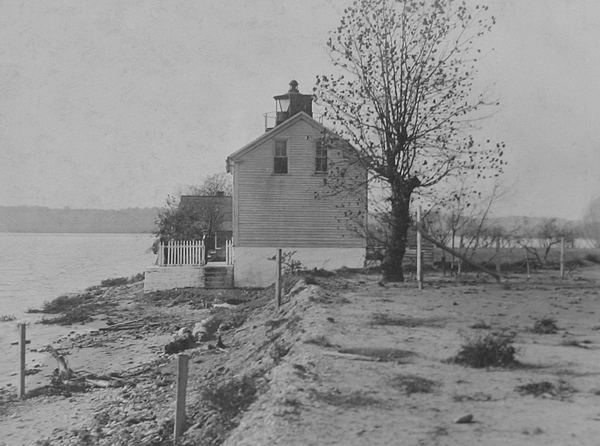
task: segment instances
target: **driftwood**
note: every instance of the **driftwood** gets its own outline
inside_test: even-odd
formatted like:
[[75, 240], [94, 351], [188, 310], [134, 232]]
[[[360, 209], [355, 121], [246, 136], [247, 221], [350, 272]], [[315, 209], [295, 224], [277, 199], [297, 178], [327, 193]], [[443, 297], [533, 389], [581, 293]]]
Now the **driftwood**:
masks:
[[67, 363], [64, 357], [57, 352], [53, 347], [49, 345], [48, 349], [57, 362], [58, 368], [58, 375], [61, 380], [67, 380], [71, 379], [74, 373], [70, 368]]
[[99, 376], [89, 373], [84, 374], [73, 371], [69, 366], [65, 358], [58, 353], [59, 352], [50, 345], [46, 348], [56, 360], [58, 365], [58, 377], [61, 383], [67, 385], [87, 385], [93, 387], [107, 388], [108, 387], [119, 387], [132, 382], [132, 381], [117, 377], [111, 376]]
[[147, 326], [151, 327], [152, 326], [162, 325], [160, 322], [154, 323], [148, 323], [140, 322], [144, 319], [138, 319], [136, 320], [128, 321], [112, 325], [107, 327], [102, 327], [98, 329], [101, 331], [118, 331], [143, 328]]
[[366, 355], [351, 354], [335, 352], [323, 352], [324, 355], [336, 358], [339, 358], [353, 360], [359, 360], [364, 361], [379, 362], [381, 359], [377, 357], [365, 356]]

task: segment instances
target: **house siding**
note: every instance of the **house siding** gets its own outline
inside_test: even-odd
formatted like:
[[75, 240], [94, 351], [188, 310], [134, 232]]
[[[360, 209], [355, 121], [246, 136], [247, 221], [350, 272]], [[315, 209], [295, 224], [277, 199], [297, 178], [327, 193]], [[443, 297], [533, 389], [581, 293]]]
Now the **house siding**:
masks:
[[[285, 246], [291, 248], [316, 247], [365, 248], [364, 223], [351, 222], [343, 215], [349, 206], [353, 211], [366, 209], [366, 187], [351, 196], [327, 196], [315, 197], [315, 192], [322, 193], [325, 174], [315, 174], [316, 141], [321, 137], [320, 129], [300, 119], [292, 126], [265, 140], [235, 164], [234, 177], [236, 196], [234, 211], [234, 243], [236, 247], [262, 247]], [[275, 140], [286, 140], [288, 153], [288, 174], [273, 174]], [[335, 158], [335, 153], [330, 153], [330, 158]]]

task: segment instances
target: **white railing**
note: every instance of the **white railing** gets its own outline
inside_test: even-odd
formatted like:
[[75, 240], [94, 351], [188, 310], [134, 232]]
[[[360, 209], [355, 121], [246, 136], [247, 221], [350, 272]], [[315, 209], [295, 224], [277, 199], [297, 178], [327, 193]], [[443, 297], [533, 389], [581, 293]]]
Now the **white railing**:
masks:
[[226, 264], [229, 265], [233, 265], [234, 263], [234, 256], [233, 239], [232, 241], [231, 239], [226, 241], [226, 246], [225, 244], [226, 252]]
[[191, 265], [196, 266], [205, 264], [205, 247], [203, 241], [170, 241], [166, 243], [160, 243], [157, 262], [159, 266], [178, 266]]

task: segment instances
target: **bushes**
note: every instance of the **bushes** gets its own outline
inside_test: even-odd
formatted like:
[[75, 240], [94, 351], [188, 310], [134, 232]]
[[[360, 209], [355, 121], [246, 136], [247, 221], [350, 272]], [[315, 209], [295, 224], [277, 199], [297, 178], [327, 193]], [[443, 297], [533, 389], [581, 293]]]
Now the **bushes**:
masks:
[[118, 286], [136, 283], [144, 280], [145, 274], [143, 273], [139, 273], [135, 275], [130, 277], [109, 278], [101, 281], [100, 286], [103, 287], [109, 287]]
[[552, 334], [557, 332], [558, 328], [554, 319], [550, 318], [542, 318], [544, 319], [537, 320], [534, 324], [532, 331], [537, 334]]
[[513, 336], [505, 334], [497, 334], [491, 333], [484, 336], [480, 335], [466, 342], [455, 357], [451, 358], [449, 362], [477, 368], [494, 367], [508, 367], [517, 365], [518, 363], [515, 358], [517, 351], [513, 344]]

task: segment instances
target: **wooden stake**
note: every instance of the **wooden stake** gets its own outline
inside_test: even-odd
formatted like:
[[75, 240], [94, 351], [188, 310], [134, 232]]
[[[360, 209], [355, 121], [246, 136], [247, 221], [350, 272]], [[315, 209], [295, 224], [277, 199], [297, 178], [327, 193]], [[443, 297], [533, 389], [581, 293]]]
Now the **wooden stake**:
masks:
[[499, 237], [496, 241], [496, 262], [495, 260], [496, 266], [496, 271], [499, 275], [501, 274], [501, 270], [500, 251], [500, 240]]
[[174, 444], [177, 445], [178, 440], [183, 433], [185, 427], [186, 417], [186, 394], [188, 374], [188, 364], [189, 356], [185, 354], [178, 354], [178, 367], [176, 397], [176, 407], [174, 429]]
[[423, 289], [423, 280], [422, 257], [422, 248], [421, 225], [421, 208], [420, 205], [417, 209], [417, 235], [416, 233], [417, 241], [417, 251], [416, 255], [417, 259], [417, 271], [418, 289], [421, 290]]
[[276, 267], [276, 281], [275, 286], [276, 304], [278, 310], [281, 306], [281, 269], [282, 253], [282, 249], [278, 249], [276, 259], [277, 266]]
[[560, 272], [561, 280], [565, 279], [564, 278], [564, 237], [561, 237], [560, 254]]
[[25, 394], [25, 387], [26, 365], [26, 324], [22, 322], [19, 326], [20, 331], [19, 346], [20, 353], [19, 374], [19, 389], [18, 387], [19, 398], [24, 398]]

